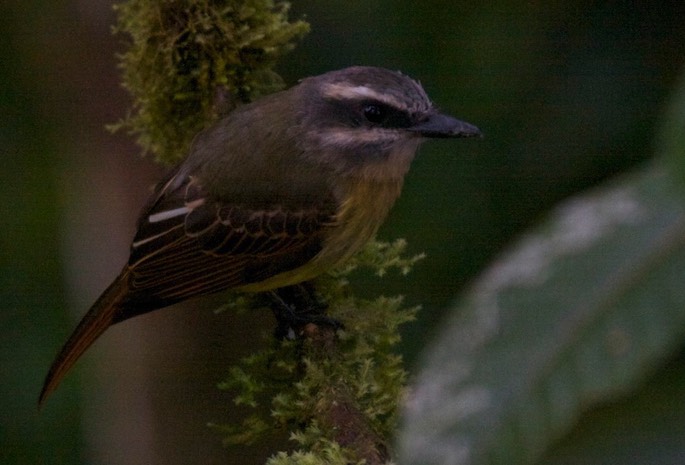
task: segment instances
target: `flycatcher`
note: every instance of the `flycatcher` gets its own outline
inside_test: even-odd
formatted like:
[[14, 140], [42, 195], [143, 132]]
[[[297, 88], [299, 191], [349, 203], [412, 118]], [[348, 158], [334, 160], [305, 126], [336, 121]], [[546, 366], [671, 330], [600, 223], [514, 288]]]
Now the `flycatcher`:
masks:
[[229, 289], [248, 292], [270, 292], [287, 306], [288, 288], [307, 282], [352, 256], [376, 233], [400, 193], [404, 177], [421, 141], [427, 138], [450, 138], [480, 136], [477, 127], [438, 112], [418, 82], [400, 73], [373, 67], [351, 67], [302, 80], [298, 85], [240, 107], [195, 137], [187, 157], [159, 184], [140, 217], [127, 264], [79, 323], [51, 366], [40, 395], [41, 404], [85, 351], [111, 324], [200, 295]]

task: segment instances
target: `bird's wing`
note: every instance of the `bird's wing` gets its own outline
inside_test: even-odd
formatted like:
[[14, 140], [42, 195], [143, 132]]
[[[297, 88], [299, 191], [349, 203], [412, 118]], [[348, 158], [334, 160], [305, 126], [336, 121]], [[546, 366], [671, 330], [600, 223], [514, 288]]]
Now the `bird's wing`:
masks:
[[323, 199], [310, 205], [287, 208], [274, 202], [269, 208], [255, 208], [212, 198], [197, 179], [179, 172], [161, 185], [159, 193], [140, 219], [129, 262], [130, 277], [129, 282], [131, 310], [117, 317], [117, 321], [191, 297], [260, 282], [277, 274], [300, 267], [310, 260], [321, 250], [324, 230], [335, 222], [335, 207], [331, 199]]
[[100, 297], [83, 318], [54, 361], [46, 378], [39, 399], [40, 404], [54, 390], [67, 372], [91, 344], [111, 325], [129, 318], [191, 297], [262, 281], [279, 273], [299, 267], [313, 258], [321, 248], [323, 230], [334, 222], [334, 205], [329, 201], [315, 202], [305, 207], [286, 208], [274, 203], [272, 208], [257, 209], [212, 199], [196, 179], [178, 170], [162, 182], [139, 220], [139, 228], [133, 243], [129, 262], [120, 275]]

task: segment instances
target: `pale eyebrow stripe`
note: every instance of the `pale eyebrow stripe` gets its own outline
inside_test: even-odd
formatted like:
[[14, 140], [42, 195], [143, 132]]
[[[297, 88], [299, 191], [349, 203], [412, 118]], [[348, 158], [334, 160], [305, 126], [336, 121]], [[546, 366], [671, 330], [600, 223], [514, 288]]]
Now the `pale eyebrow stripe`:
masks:
[[323, 90], [323, 95], [328, 98], [339, 100], [343, 100], [348, 99], [352, 100], [373, 99], [381, 102], [400, 110], [404, 109], [406, 107], [401, 102], [390, 95], [380, 93], [367, 86], [353, 86], [335, 83], [334, 84], [326, 84]]

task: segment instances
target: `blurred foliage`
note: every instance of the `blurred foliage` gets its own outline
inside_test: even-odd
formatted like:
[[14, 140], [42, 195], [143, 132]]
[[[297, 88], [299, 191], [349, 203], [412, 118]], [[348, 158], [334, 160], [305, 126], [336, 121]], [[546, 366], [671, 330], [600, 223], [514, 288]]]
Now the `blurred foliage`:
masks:
[[664, 158], [669, 170], [673, 173], [685, 190], [685, 77], [685, 73], [681, 78], [676, 92], [667, 110], [665, 122], [658, 136], [656, 145], [658, 151]]
[[[36, 402], [37, 389], [42, 378], [41, 368], [58, 342], [58, 336], [45, 331], [65, 323], [65, 305], [63, 284], [60, 280], [58, 203], [59, 193], [56, 171], [59, 155], [55, 142], [58, 137], [58, 125], [43, 112], [43, 92], [37, 92], [35, 86], [40, 80], [30, 81], [31, 71], [26, 68], [27, 58], [40, 43], [39, 39], [30, 37], [23, 41], [0, 39], [0, 115], [0, 155], [2, 162], [0, 173], [0, 196], [8, 200], [0, 205], [0, 214], [3, 218], [0, 244], [0, 464], [51, 464], [80, 462], [82, 442], [79, 425], [79, 413], [73, 392], [65, 397], [65, 401], [50, 412], [39, 415]], [[24, 20], [37, 12], [36, 5], [29, 2], [21, 14], [3, 4], [0, 8], [0, 30], [8, 37], [19, 37], [26, 32]]]
[[[455, 307], [452, 318], [426, 357], [405, 422], [401, 443], [406, 464], [535, 464], [552, 443], [565, 435], [588, 407], [635, 390], [654, 369], [682, 346], [685, 335], [685, 235], [685, 202], [671, 174], [661, 165], [649, 164], [637, 173], [594, 192], [565, 201], [545, 223], [487, 269]], [[685, 435], [682, 442], [673, 444], [670, 456], [685, 455]], [[684, 392], [676, 392], [671, 404], [676, 405]], [[631, 463], [652, 464], [635, 458]]]
[[[535, 231], [524, 236], [480, 276], [454, 307], [450, 321], [426, 354], [400, 438], [403, 463], [428, 465], [449, 463], [475, 465], [557, 463], [630, 463], [635, 464], [680, 463], [685, 455], [685, 410], [679, 406], [682, 402], [682, 363], [668, 365], [672, 385], [657, 397], [663, 408], [645, 408], [645, 394], [611, 407], [614, 415], [640, 425], [629, 433], [621, 422], [609, 421], [593, 440], [578, 447], [566, 442], [550, 453], [551, 446], [570, 431], [587, 409], [637, 391], [661, 364], [682, 350], [685, 339], [685, 203], [681, 165], [685, 157], [682, 130], [685, 126], [685, 80], [681, 82], [664, 121], [656, 159], [623, 176], [562, 203]], [[630, 456], [613, 445], [617, 430], [631, 434], [638, 445], [630, 447]], [[656, 429], [659, 439], [649, 438], [663, 419], [667, 426]], [[654, 386], [647, 385], [654, 401]]]
[[[641, 163], [659, 147], [675, 142], [673, 136], [655, 140], [656, 129], [683, 66], [685, 54], [685, 4], [641, 1], [593, 2], [580, 0], [557, 3], [495, 1], [483, 4], [461, 1], [431, 0], [425, 2], [298, 0], [289, 15], [294, 18], [306, 17], [313, 30], [278, 68], [289, 84], [302, 77], [353, 64], [367, 64], [398, 69], [420, 80], [440, 109], [478, 125], [486, 134], [484, 141], [456, 143], [442, 141], [425, 144], [407, 179], [404, 192], [380, 237], [406, 237], [410, 250], [427, 252], [406, 279], [391, 273], [381, 280], [357, 279], [352, 282], [361, 295], [405, 294], [407, 305], [423, 304], [418, 322], [405, 331], [403, 352], [418, 364], [417, 354], [443, 322], [442, 312], [451, 312], [454, 296], [521, 232], [539, 220], [557, 202]], [[78, 437], [78, 406], [68, 393], [37, 417], [33, 403], [45, 368], [59, 341], [55, 332], [66, 333], [63, 297], [64, 267], [57, 259], [61, 192], [56, 181], [62, 170], [74, 170], [73, 159], [56, 157], [57, 150], [86, 130], [78, 112], [96, 95], [104, 121], [112, 121], [123, 115], [107, 115], [116, 83], [96, 80], [110, 50], [84, 52], [84, 45], [94, 39], [113, 42], [107, 29], [94, 30], [88, 11], [100, 2], [7, 1], [0, 6], [1, 35], [0, 98], [4, 117], [0, 123], [0, 147], [4, 164], [0, 174], [5, 226], [2, 230], [2, 360], [3, 392], [0, 454], [4, 463], [86, 463], [80, 448], [88, 431]], [[612, 405], [578, 416], [575, 430], [543, 459], [550, 463], [630, 463], [638, 453], [643, 463], [676, 464], [683, 456], [669, 456], [681, 442], [682, 356], [665, 367], [655, 358], [650, 368], [657, 372], [641, 392], [632, 381], [628, 393], [611, 395]], [[173, 463], [178, 441], [166, 436], [163, 463]], [[672, 118], [671, 135], [682, 135], [682, 126]], [[682, 158], [671, 150], [673, 163], [682, 165]], [[239, 453], [234, 463], [246, 464]], [[117, 76], [113, 65], [106, 74]]]

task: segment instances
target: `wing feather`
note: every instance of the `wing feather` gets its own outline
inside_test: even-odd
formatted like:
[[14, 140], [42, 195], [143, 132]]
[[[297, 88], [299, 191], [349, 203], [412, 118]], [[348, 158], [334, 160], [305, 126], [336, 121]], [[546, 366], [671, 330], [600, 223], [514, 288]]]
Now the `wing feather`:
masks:
[[335, 220], [335, 204], [329, 195], [304, 205], [284, 206], [276, 199], [267, 207], [255, 208], [212, 197], [196, 178], [178, 172], [161, 184], [160, 191], [140, 219], [138, 231], [134, 240], [128, 267], [130, 292], [126, 307], [131, 309], [122, 320], [153, 307], [160, 307], [195, 296], [260, 282], [277, 274], [297, 268], [312, 259], [321, 249], [325, 230], [333, 225]]

